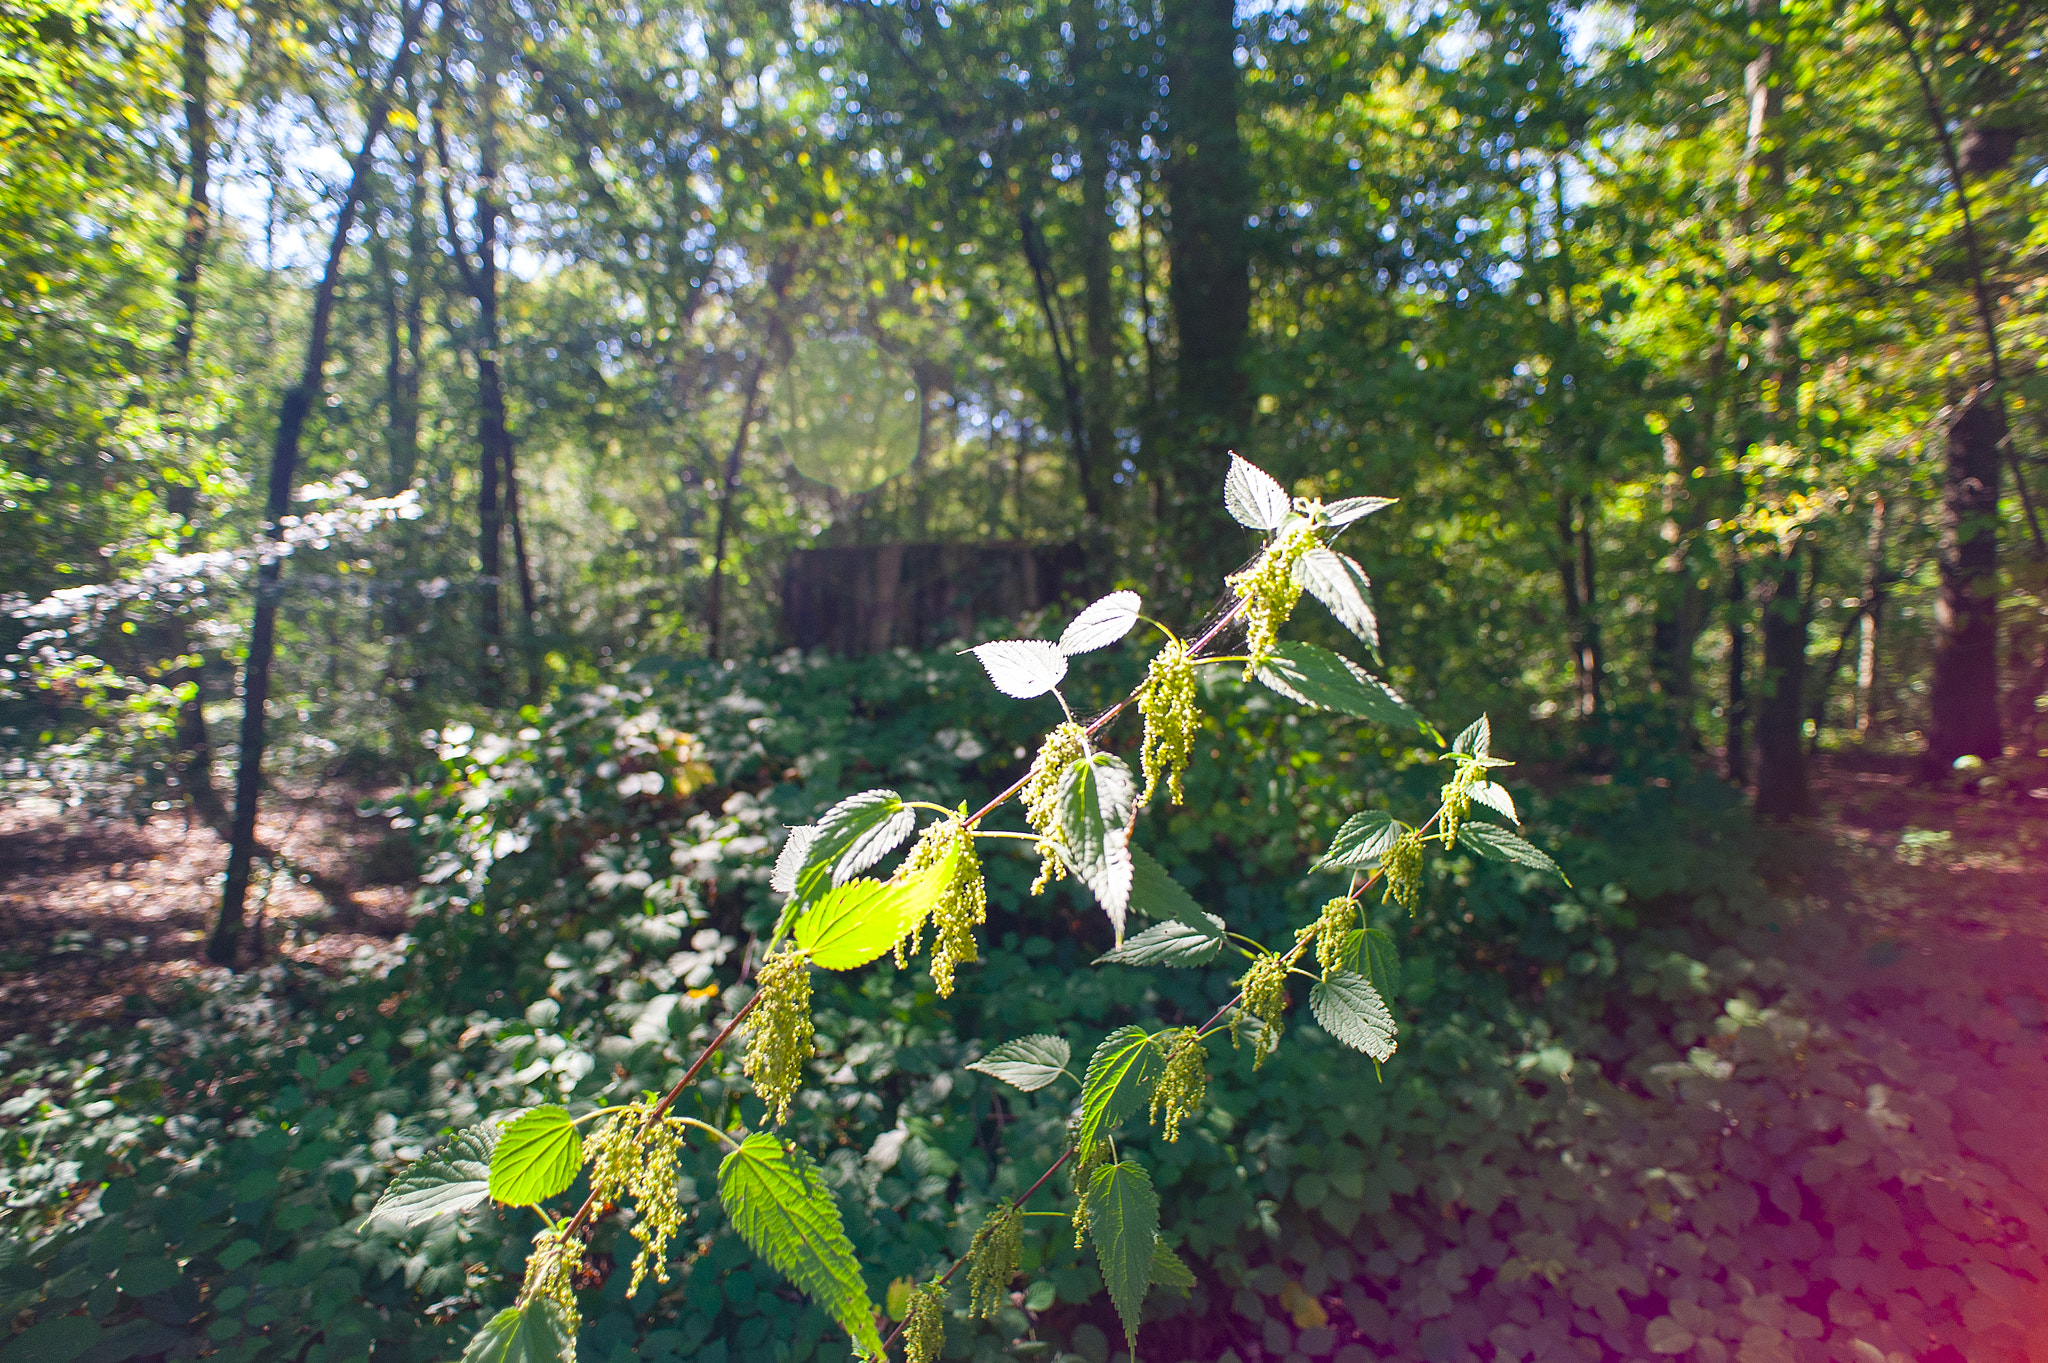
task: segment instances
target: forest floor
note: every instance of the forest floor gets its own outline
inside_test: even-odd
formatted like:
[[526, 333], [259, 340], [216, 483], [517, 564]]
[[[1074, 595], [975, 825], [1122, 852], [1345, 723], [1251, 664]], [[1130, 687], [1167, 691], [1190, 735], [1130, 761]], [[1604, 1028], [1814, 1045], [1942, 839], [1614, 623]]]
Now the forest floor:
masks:
[[[1775, 889], [1804, 908], [1785, 925], [1784, 957], [1801, 971], [1795, 1008], [1815, 1025], [1814, 1043], [1777, 1067], [1741, 1065], [1735, 1083], [1756, 1072], [1803, 1121], [1834, 1083], [1836, 1142], [1760, 1169], [1707, 1153], [1708, 1184], [1754, 1188], [1737, 1223], [1705, 1197], [1677, 1210], [1667, 1245], [1694, 1235], [1692, 1299], [1671, 1288], [1626, 1304], [1623, 1321], [1576, 1301], [1560, 1315], [1464, 1332], [1476, 1352], [1428, 1348], [1430, 1315], [1393, 1282], [1372, 1289], [1392, 1318], [1373, 1307], [1347, 1312], [1357, 1325], [1251, 1346], [1270, 1363], [1328, 1356], [1351, 1363], [1414, 1347], [1419, 1357], [1672, 1357], [1736, 1363], [2048, 1361], [2048, 915], [2048, 800], [2022, 791], [1987, 799], [1912, 784], [1906, 765], [1844, 755], [1823, 761], [1816, 776], [1826, 820], [1788, 831], [1790, 878]], [[141, 827], [24, 803], [0, 812], [0, 1034], [157, 1011], [208, 977], [203, 948], [226, 856], [213, 832], [164, 815]], [[355, 812], [365, 790], [336, 788], [270, 802], [260, 835], [329, 886], [326, 898], [293, 874], [274, 875], [260, 892], [269, 951], [331, 968], [405, 930], [406, 869], [381, 821]], [[1677, 1101], [1640, 1148], [1685, 1144], [1683, 1108], [1698, 1096]], [[331, 890], [345, 886], [358, 914], [346, 929], [336, 920]], [[1823, 1076], [1812, 1062], [1832, 1046]], [[1367, 1312], [1393, 1328], [1367, 1329]]]

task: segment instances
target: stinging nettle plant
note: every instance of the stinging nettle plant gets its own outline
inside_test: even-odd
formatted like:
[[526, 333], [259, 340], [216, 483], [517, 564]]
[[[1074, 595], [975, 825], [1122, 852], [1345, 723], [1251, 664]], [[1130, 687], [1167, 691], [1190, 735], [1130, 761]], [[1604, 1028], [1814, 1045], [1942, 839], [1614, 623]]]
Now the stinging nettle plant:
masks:
[[[1377, 630], [1364, 571], [1330, 544], [1339, 531], [1389, 504], [1389, 498], [1301, 499], [1233, 453], [1223, 491], [1229, 514], [1269, 538], [1249, 566], [1227, 578], [1234, 604], [1192, 640], [1142, 616], [1138, 593], [1114, 591], [1083, 610], [1056, 640], [1002, 640], [971, 649], [997, 690], [1022, 702], [1052, 696], [1062, 713], [1022, 779], [977, 811], [953, 810], [874, 789], [840, 800], [817, 823], [790, 830], [770, 883], [786, 900], [754, 967], [754, 989], [666, 1094], [578, 1115], [552, 1104], [462, 1131], [395, 1177], [369, 1215], [409, 1230], [490, 1202], [533, 1209], [540, 1220], [519, 1296], [472, 1338], [464, 1363], [575, 1362], [583, 1256], [595, 1220], [630, 1202], [637, 1251], [630, 1286], [669, 1279], [669, 1247], [691, 1211], [679, 1202], [679, 1158], [687, 1140], [721, 1145], [717, 1198], [743, 1242], [836, 1320], [862, 1356], [879, 1360], [900, 1334], [907, 1363], [935, 1363], [950, 1280], [966, 1266], [969, 1312], [993, 1317], [1018, 1273], [1026, 1207], [1061, 1171], [1077, 1248], [1091, 1240], [1132, 1351], [1147, 1290], [1192, 1287], [1194, 1277], [1159, 1235], [1159, 1199], [1145, 1166], [1115, 1144], [1116, 1129], [1142, 1109], [1169, 1142], [1204, 1106], [1210, 1045], [1250, 1046], [1256, 1068], [1280, 1045], [1292, 980], [1305, 982], [1312, 1017], [1329, 1035], [1381, 1065], [1395, 1053], [1397, 1025], [1386, 1003], [1395, 964], [1393, 936], [1363, 913], [1366, 892], [1413, 913], [1430, 843], [1561, 876], [1553, 860], [1518, 835], [1514, 801], [1489, 775], [1498, 766], [1483, 715], [1449, 743], [1438, 809], [1417, 826], [1373, 810], [1347, 820], [1313, 869], [1350, 873], [1350, 887], [1287, 939], [1269, 947], [1229, 928], [1131, 841], [1137, 816], [1161, 792], [1178, 802], [1197, 724], [1198, 669], [1233, 665], [1283, 698], [1443, 739], [1395, 690], [1337, 652], [1280, 637], [1304, 590], [1376, 654]], [[1041, 865], [1032, 893], [1071, 875], [1106, 913], [1114, 945], [1097, 964], [1195, 968], [1235, 953], [1245, 962], [1233, 997], [1199, 1026], [1123, 1026], [1101, 1041], [1084, 1068], [1064, 1150], [1021, 1195], [991, 1210], [961, 1258], [905, 1295], [888, 1338], [817, 1162], [772, 1131], [725, 1128], [674, 1112], [676, 1100], [742, 1036], [741, 1070], [779, 1127], [814, 1052], [810, 971], [852, 971], [891, 955], [900, 969], [923, 950], [939, 995], [950, 998], [961, 966], [975, 962], [987, 904], [979, 846], [1021, 841]], [[1143, 620], [1164, 639], [1133, 694], [1089, 722], [1076, 717], [1059, 689], [1073, 658], [1120, 642]], [[1073, 1078], [1066, 1039], [1037, 1034], [1000, 1043], [968, 1067], [1027, 1093]], [[1094, 740], [1130, 708], [1142, 717], [1141, 778]], [[588, 1170], [588, 1194], [572, 1212], [548, 1210]], [[1029, 831], [984, 826], [1016, 799]], [[1243, 655], [1205, 652], [1235, 629], [1247, 640]], [[899, 867], [885, 878], [874, 869], [915, 837]], [[1153, 922], [1127, 937], [1133, 913]]]

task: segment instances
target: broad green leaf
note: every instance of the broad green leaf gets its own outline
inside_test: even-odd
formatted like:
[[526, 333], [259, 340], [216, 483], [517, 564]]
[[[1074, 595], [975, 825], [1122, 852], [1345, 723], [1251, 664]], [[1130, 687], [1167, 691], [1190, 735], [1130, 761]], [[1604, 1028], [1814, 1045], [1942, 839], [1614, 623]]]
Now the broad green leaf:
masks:
[[1121, 943], [1130, 899], [1134, 867], [1128, 841], [1136, 804], [1137, 784], [1126, 763], [1111, 754], [1096, 752], [1075, 763], [1062, 778], [1057, 797], [1066, 858], [1071, 869], [1091, 891], [1111, 921], [1117, 943]]
[[1229, 514], [1241, 524], [1254, 529], [1271, 531], [1279, 528], [1291, 510], [1291, 500], [1284, 488], [1267, 473], [1232, 452], [1225, 483], [1224, 500]]
[[1340, 528], [1394, 503], [1395, 499], [1382, 497], [1362, 496], [1342, 499], [1325, 505], [1324, 511], [1328, 524], [1333, 528]]
[[1004, 694], [1019, 699], [1030, 699], [1052, 692], [1064, 677], [1068, 666], [1066, 655], [1058, 644], [1042, 640], [1005, 640], [982, 644], [971, 649], [997, 689]]
[[1127, 1343], [1135, 1358], [1136, 1338], [1144, 1296], [1152, 1280], [1154, 1254], [1158, 1239], [1159, 1198], [1145, 1169], [1127, 1159], [1096, 1171], [1087, 1190], [1090, 1235], [1096, 1247], [1104, 1281], [1126, 1329]]
[[1494, 825], [1475, 821], [1467, 821], [1459, 827], [1457, 840], [1459, 845], [1488, 860], [1510, 863], [1556, 876], [1569, 885], [1569, 880], [1549, 856], [1514, 833]]
[[1384, 811], [1364, 811], [1347, 820], [1331, 843], [1330, 849], [1317, 864], [1319, 868], [1358, 868], [1374, 866], [1389, 851], [1407, 827]]
[[1317, 983], [1311, 988], [1310, 1007], [1318, 1023], [1337, 1040], [1383, 1063], [1394, 1055], [1396, 1024], [1379, 993], [1363, 975], [1339, 969]]
[[1077, 1136], [1077, 1148], [1087, 1152], [1112, 1127], [1142, 1104], [1165, 1064], [1149, 1032], [1139, 1026], [1126, 1026], [1110, 1034], [1093, 1053], [1083, 1080], [1082, 1119]]
[[136, 1256], [124, 1259], [114, 1275], [115, 1284], [123, 1292], [134, 1297], [148, 1297], [167, 1291], [179, 1282], [181, 1275], [176, 1261], [158, 1256]]
[[779, 852], [771, 874], [770, 888], [772, 892], [786, 895], [794, 892], [799, 874], [808, 858], [809, 850], [818, 832], [817, 825], [804, 825], [789, 828], [783, 845]]
[[456, 1133], [447, 1144], [419, 1158], [393, 1178], [375, 1204], [368, 1219], [387, 1222], [405, 1229], [414, 1228], [446, 1215], [463, 1213], [483, 1203], [489, 1196], [489, 1167], [499, 1134], [495, 1127], [485, 1123]]
[[797, 945], [810, 953], [812, 961], [823, 969], [849, 970], [877, 959], [927, 914], [952, 873], [957, 850], [939, 863], [901, 883], [862, 879], [832, 889], [795, 922], [793, 933]]
[[460, 1363], [560, 1363], [568, 1354], [573, 1342], [555, 1304], [543, 1298], [537, 1298], [522, 1306], [507, 1307], [490, 1319], [471, 1339]]
[[802, 1150], [785, 1146], [773, 1135], [757, 1132], [726, 1156], [719, 1169], [720, 1197], [735, 1228], [748, 1246], [819, 1305], [850, 1334], [857, 1348], [870, 1359], [881, 1356], [881, 1342], [874, 1323], [875, 1311], [836, 1206], [815, 1163]]
[[1192, 1272], [1173, 1250], [1161, 1238], [1154, 1241], [1151, 1278], [1154, 1286], [1177, 1291], [1186, 1296], [1197, 1283]]
[[1487, 715], [1483, 714], [1453, 740], [1451, 751], [1456, 754], [1483, 759], [1489, 755], [1490, 737], [1490, 723]]
[[1383, 998], [1392, 995], [1394, 983], [1399, 979], [1399, 962], [1394, 936], [1387, 930], [1376, 926], [1361, 930], [1355, 957], [1350, 963], [1352, 968], [1363, 974]]
[[1129, 908], [1137, 914], [1156, 919], [1172, 919], [1204, 932], [1215, 919], [1204, 911], [1183, 886], [1153, 857], [1141, 848], [1133, 846], [1130, 850], [1133, 864], [1133, 878]]
[[1142, 602], [1139, 593], [1124, 590], [1111, 593], [1097, 600], [1081, 612], [1062, 633], [1057, 645], [1063, 654], [1072, 656], [1106, 647], [1124, 638], [1137, 622]]
[[979, 1060], [968, 1065], [968, 1069], [986, 1074], [1025, 1092], [1035, 1091], [1048, 1085], [1063, 1074], [1072, 1054], [1068, 1042], [1061, 1038], [1048, 1035], [1034, 1035], [1004, 1043]]
[[800, 912], [835, 886], [845, 884], [893, 850], [915, 830], [916, 817], [896, 791], [875, 788], [850, 796], [831, 807], [815, 826], [805, 842], [800, 863], [790, 878], [793, 889], [786, 913]]
[[1391, 725], [1426, 729], [1426, 722], [1391, 688], [1342, 656], [1310, 644], [1290, 642], [1278, 645], [1268, 663], [1256, 670], [1255, 677], [1269, 688], [1300, 703], [1337, 711]]
[[1215, 959], [1225, 941], [1223, 920], [1206, 914], [1208, 921], [1203, 929], [1174, 919], [1157, 924], [1130, 938], [1120, 946], [1098, 958], [1096, 963], [1181, 968], [1206, 965]]
[[1470, 788], [1471, 794], [1476, 803], [1505, 817], [1512, 823], [1519, 825], [1520, 820], [1511, 795], [1501, 786], [1495, 782], [1475, 782]]
[[1376, 618], [1370, 605], [1369, 580], [1360, 566], [1348, 557], [1325, 547], [1318, 546], [1309, 550], [1295, 563], [1295, 579], [1329, 610], [1342, 626], [1374, 648], [1378, 645]]
[[0, 1363], [69, 1363], [100, 1340], [102, 1332], [91, 1318], [79, 1315], [65, 1315], [42, 1321], [19, 1334], [0, 1351]]
[[489, 1162], [488, 1193], [497, 1202], [520, 1206], [535, 1205], [567, 1189], [573, 1183], [582, 1163], [582, 1137], [567, 1110], [555, 1105], [543, 1105], [518, 1116], [501, 1130]]

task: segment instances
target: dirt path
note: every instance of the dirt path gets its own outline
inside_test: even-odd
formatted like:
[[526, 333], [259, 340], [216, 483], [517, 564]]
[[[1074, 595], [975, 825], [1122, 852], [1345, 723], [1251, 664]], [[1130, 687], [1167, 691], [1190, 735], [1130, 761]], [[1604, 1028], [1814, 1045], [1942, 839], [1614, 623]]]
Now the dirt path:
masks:
[[[202, 951], [217, 905], [227, 849], [209, 829], [174, 815], [159, 815], [145, 825], [66, 812], [53, 801], [25, 800], [0, 810], [0, 1034], [153, 1010], [210, 970]], [[280, 848], [294, 864], [339, 880], [352, 890], [363, 920], [349, 930], [336, 923], [324, 898], [291, 875], [259, 876], [250, 910], [263, 916], [268, 950], [316, 965], [335, 962], [403, 927], [408, 890], [396, 881], [405, 867], [383, 850], [384, 825], [354, 812], [363, 791], [335, 786], [308, 800], [277, 797], [268, 803], [258, 829], [261, 841]]]

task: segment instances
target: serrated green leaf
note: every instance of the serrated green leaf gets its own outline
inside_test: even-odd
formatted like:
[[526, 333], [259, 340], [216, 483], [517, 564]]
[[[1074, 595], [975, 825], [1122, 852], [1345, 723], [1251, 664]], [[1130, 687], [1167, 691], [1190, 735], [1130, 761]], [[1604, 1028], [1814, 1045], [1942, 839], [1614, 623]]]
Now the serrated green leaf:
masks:
[[1318, 546], [1309, 550], [1295, 562], [1295, 579], [1331, 612], [1341, 625], [1372, 647], [1377, 648], [1378, 640], [1376, 618], [1370, 604], [1369, 580], [1360, 566], [1348, 557], [1326, 547]]
[[916, 816], [896, 791], [874, 788], [845, 798], [830, 808], [814, 826], [802, 855], [801, 867], [795, 872], [789, 911], [798, 912], [836, 886], [845, 884], [888, 854], [915, 831]]
[[1284, 488], [1266, 472], [1232, 452], [1226, 477], [1224, 495], [1226, 509], [1239, 523], [1254, 529], [1269, 531], [1278, 529], [1288, 516], [1293, 503]]
[[1361, 931], [1353, 969], [1364, 975], [1383, 998], [1392, 996], [1394, 983], [1399, 979], [1399, 960], [1394, 936], [1388, 930], [1375, 926]]
[[1177, 1291], [1184, 1295], [1190, 1292], [1197, 1283], [1192, 1272], [1174, 1251], [1161, 1239], [1155, 1239], [1152, 1258], [1152, 1282], [1154, 1286]]
[[1269, 661], [1255, 671], [1255, 677], [1267, 687], [1301, 704], [1335, 710], [1388, 725], [1426, 729], [1426, 722], [1397, 692], [1342, 656], [1308, 643], [1288, 642], [1276, 646]]
[[993, 685], [1005, 695], [1019, 699], [1030, 699], [1052, 692], [1067, 673], [1068, 659], [1057, 643], [1036, 639], [992, 641], [969, 649], [983, 666]]
[[1514, 833], [1494, 825], [1468, 820], [1458, 830], [1458, 844], [1487, 860], [1510, 863], [1556, 876], [1568, 885], [1569, 881], [1555, 862], [1545, 853]]
[[471, 1339], [462, 1356], [462, 1363], [559, 1363], [567, 1354], [572, 1342], [557, 1308], [545, 1298], [537, 1298], [522, 1306], [507, 1307], [490, 1319]]
[[1204, 931], [1214, 918], [1202, 909], [1185, 888], [1148, 852], [1135, 846], [1130, 849], [1133, 863], [1133, 878], [1130, 902], [1130, 909], [1139, 915], [1155, 919], [1171, 919]]
[[849, 1333], [858, 1349], [870, 1359], [881, 1355], [881, 1341], [874, 1322], [875, 1310], [836, 1206], [815, 1163], [802, 1150], [785, 1146], [772, 1135], [756, 1132], [726, 1156], [719, 1169], [720, 1198], [734, 1226], [747, 1245], [806, 1294]]
[[1365, 976], [1346, 970], [1339, 970], [1318, 981], [1311, 989], [1310, 1005], [1317, 1022], [1336, 1039], [1384, 1064], [1395, 1052], [1396, 1023], [1380, 995]]
[[1078, 1149], [1088, 1151], [1110, 1128], [1141, 1106], [1165, 1063], [1149, 1032], [1139, 1026], [1126, 1026], [1110, 1034], [1093, 1053], [1083, 1080], [1082, 1119], [1077, 1136]]
[[820, 968], [838, 971], [852, 969], [877, 959], [928, 913], [953, 872], [957, 850], [938, 863], [900, 883], [861, 879], [832, 889], [797, 919], [792, 932], [796, 942]]
[[1152, 1279], [1154, 1252], [1157, 1244], [1159, 1198], [1145, 1169], [1128, 1160], [1097, 1170], [1087, 1191], [1090, 1236], [1096, 1247], [1104, 1281], [1126, 1329], [1127, 1343], [1134, 1356], [1143, 1300]]
[[1487, 781], [1473, 783], [1469, 788], [1475, 803], [1503, 816], [1512, 823], [1519, 825], [1520, 819], [1512, 798], [1505, 788], [1494, 782]]
[[1383, 497], [1361, 496], [1342, 499], [1325, 505], [1324, 511], [1328, 524], [1333, 528], [1340, 528], [1394, 503], [1395, 499]]
[[489, 1163], [488, 1194], [498, 1202], [519, 1206], [534, 1205], [567, 1189], [574, 1181], [582, 1163], [582, 1137], [569, 1113], [557, 1105], [543, 1105], [520, 1115], [501, 1130]]
[[1477, 758], [1483, 758], [1489, 756], [1490, 736], [1490, 723], [1487, 715], [1483, 714], [1453, 740], [1451, 751], [1456, 754]]
[[1175, 968], [1188, 968], [1207, 964], [1215, 959], [1225, 941], [1223, 920], [1206, 914], [1208, 923], [1200, 929], [1176, 919], [1155, 925], [1130, 938], [1121, 946], [1097, 958], [1096, 963]]
[[1353, 816], [1340, 829], [1324, 857], [1317, 864], [1318, 868], [1356, 868], [1373, 866], [1390, 850], [1407, 827], [1383, 811], [1369, 810]]
[[1128, 841], [1136, 804], [1137, 784], [1127, 765], [1111, 754], [1096, 752], [1075, 763], [1062, 778], [1057, 795], [1066, 860], [1078, 878], [1088, 887], [1111, 921], [1116, 941], [1121, 944], [1130, 898], [1134, 869]]
[[459, 1131], [445, 1145], [419, 1158], [392, 1179], [369, 1214], [370, 1221], [383, 1221], [405, 1229], [415, 1228], [445, 1215], [459, 1214], [478, 1206], [489, 1197], [490, 1162], [500, 1135], [494, 1126], [483, 1124]]
[[1049, 1035], [1035, 1035], [1014, 1040], [997, 1047], [981, 1059], [967, 1065], [968, 1069], [986, 1074], [1025, 1092], [1032, 1092], [1044, 1087], [1062, 1075], [1071, 1057], [1069, 1043], [1062, 1038]]

